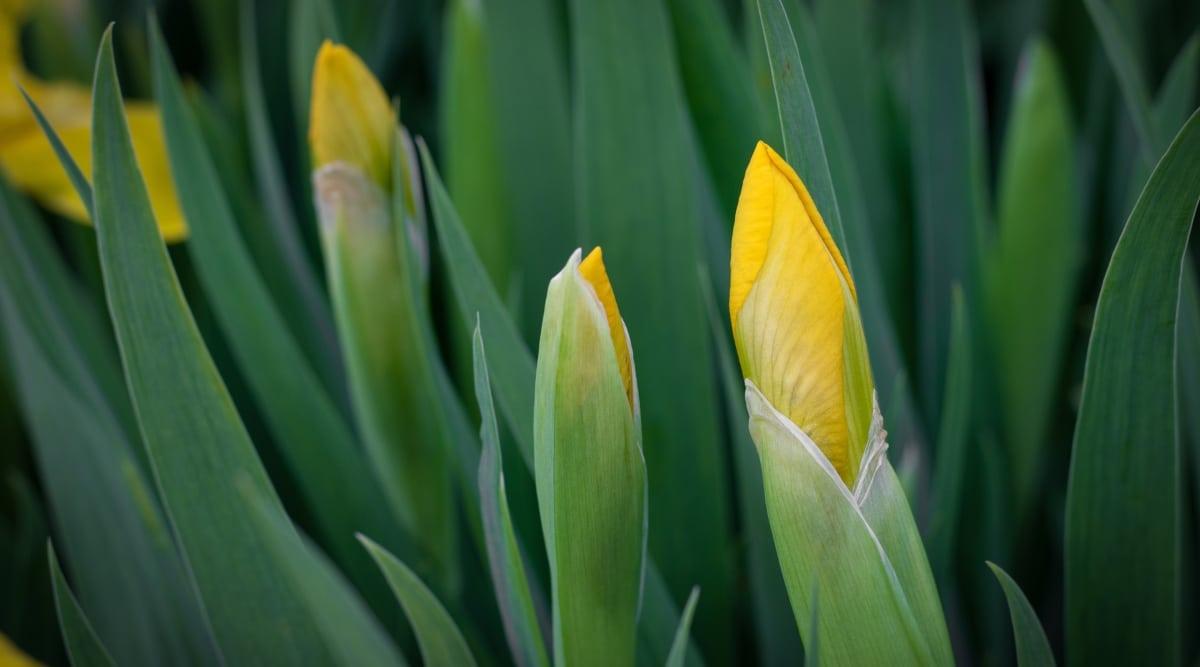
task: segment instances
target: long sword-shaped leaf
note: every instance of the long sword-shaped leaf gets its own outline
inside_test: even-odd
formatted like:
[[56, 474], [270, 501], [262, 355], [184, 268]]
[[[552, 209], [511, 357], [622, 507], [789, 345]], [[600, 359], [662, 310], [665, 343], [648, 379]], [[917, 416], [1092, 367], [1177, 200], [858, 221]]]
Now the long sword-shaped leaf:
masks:
[[[812, 7], [814, 29], [811, 34], [823, 55], [833, 102], [842, 126], [854, 130], [845, 134], [861, 184], [861, 205], [866, 211], [866, 226], [872, 238], [875, 258], [891, 311], [898, 316], [908, 311], [900, 305], [910, 304], [911, 232], [899, 201], [899, 183], [890, 172], [885, 79], [886, 50], [878, 38], [882, 36], [884, 7], [868, 0], [817, 0]], [[834, 180], [844, 205], [849, 194], [841, 188], [835, 171]], [[879, 343], [871, 338], [873, 351]]]
[[977, 305], [978, 237], [984, 210], [983, 143], [976, 48], [966, 0], [918, 0], [912, 5], [914, 21], [912, 91], [912, 147], [916, 212], [916, 280], [918, 355], [917, 377], [929, 424], [939, 423], [937, 411], [943, 392], [951, 314], [951, 285], [961, 284], [970, 309]]
[[1089, 346], [1068, 487], [1065, 550], [1068, 655], [1074, 665], [1101, 661], [1142, 661], [1173, 665], [1179, 658], [1180, 495], [1175, 362], [1175, 332], [1181, 264], [1200, 192], [1200, 114], [1193, 114], [1158, 164], [1126, 224], [1102, 284]]
[[[0, 331], [10, 355], [12, 376], [32, 442], [35, 459], [69, 563], [78, 570], [77, 585], [96, 622], [98, 630], [119, 658], [126, 661], [205, 661], [214, 655], [194, 596], [162, 526], [162, 518], [131, 444], [106, 397], [95, 398], [94, 374], [99, 374], [100, 359], [86, 359], [74, 345], [75, 338], [96, 332], [87, 328], [71, 329], [55, 296], [69, 297], [40, 283], [62, 260], [53, 253], [36, 269], [21, 239], [32, 240], [42, 222], [20, 213], [6, 187], [0, 187], [0, 309]], [[86, 566], [95, 562], [112, 563], [101, 571]]]
[[[128, 448], [111, 416], [93, 412], [47, 362], [13, 307], [4, 303], [5, 338], [13, 354], [26, 417], [33, 434], [39, 470], [48, 491], [54, 523], [62, 535], [61, 542], [78, 573], [77, 582], [102, 636], [120, 659], [131, 662], [155, 662], [202, 663], [215, 657], [196, 603], [162, 525], [161, 518]], [[109, 563], [100, 571], [94, 563]], [[0, 302], [11, 302], [4, 294]]]
[[[86, 356], [93, 372], [74, 378], [80, 385], [98, 385], [104, 396], [104, 402], [111, 404], [124, 428], [131, 433], [136, 429], [131, 406], [123, 391], [124, 385], [114, 351], [111, 330], [100, 309], [92, 304], [84, 302], [68, 275], [69, 271], [61, 257], [51, 250], [52, 244], [48, 235], [36, 224], [18, 225], [18, 233], [22, 235], [22, 243], [30, 253], [37, 267], [39, 288], [50, 291], [50, 302], [57, 305], [72, 331], [77, 333], [70, 345], [77, 345]], [[90, 212], [92, 199], [90, 185], [41, 110], [22, 88], [21, 93], [46, 138], [50, 143], [79, 197]], [[9, 197], [7, 202], [14, 214], [32, 219], [30, 209], [18, 198]]]
[[870, 342], [870, 355], [873, 372], [881, 380], [880, 400], [891, 408], [888, 413], [891, 441], [901, 453], [909, 445], [920, 446], [924, 441], [904, 362], [887, 303], [887, 286], [882, 278], [877, 258], [875, 237], [865, 203], [869, 199], [864, 193], [858, 167], [848, 141], [850, 134], [835, 104], [834, 89], [813, 21], [804, 5], [795, 2], [788, 13], [796, 38], [793, 42], [784, 41], [771, 49], [772, 58], [786, 64], [790, 59], [786, 54], [793, 44], [797, 47], [796, 55], [806, 68], [807, 78], [782, 76], [776, 85], [789, 89], [785, 96], [811, 100], [816, 114], [810, 122], [800, 127], [793, 118], [791, 131], [806, 135], [819, 134], [824, 153], [820, 155], [787, 154], [790, 164], [805, 163], [814, 174], [826, 169], [832, 178], [829, 197], [838, 203], [845, 237], [844, 251], [858, 287], [864, 329]]
[[688, 638], [692, 620], [699, 598], [700, 588], [694, 588], [685, 605], [675, 637], [672, 643], [671, 651], [665, 663], [665, 667], [684, 667], [689, 642]]
[[522, 667], [544, 667], [549, 665], [547, 649], [529, 587], [524, 561], [516, 537], [508, 507], [503, 477], [499, 434], [481, 331], [477, 322], [473, 338], [473, 349], [476, 395], [482, 420], [480, 437], [483, 445], [478, 474], [482, 513], [490, 571], [507, 639], [516, 663]]
[[569, 98], [566, 56], [555, 3], [550, 0], [483, 0], [483, 22], [492, 90], [504, 93], [494, 96], [502, 175], [511, 199], [513, 259], [519, 285], [520, 328], [532, 341], [539, 327], [546, 283], [559, 269], [560, 260], [573, 249], [576, 235]]
[[241, 17], [242, 84], [249, 146], [258, 188], [263, 198], [266, 227], [286, 270], [286, 275], [278, 277], [286, 282], [286, 288], [279, 291], [286, 298], [299, 339], [325, 381], [334, 386], [342, 386], [345, 381], [344, 371], [341, 367], [331, 310], [310, 257], [307, 253], [300, 234], [300, 226], [289, 193], [270, 125], [260, 66], [254, 3], [243, 3]]
[[114, 66], [110, 28], [101, 42], [93, 91], [92, 147], [95, 219], [106, 292], [131, 397], [167, 512], [212, 624], [217, 643], [226, 658], [232, 662], [305, 661], [326, 654], [298, 596], [268, 556], [267, 548], [233, 483], [237, 475], [245, 475], [275, 511], [283, 511], [187, 306], [156, 225], [134, 156]]
[[1083, 225], [1078, 213], [1073, 135], [1065, 86], [1056, 57], [1046, 43], [1036, 40], [1025, 49], [1005, 143], [1000, 177], [997, 234], [986, 263], [985, 303], [997, 361], [995, 365], [1019, 519], [1029, 512], [1036, 496], [1050, 418], [1057, 396], [1083, 250]]
[[993, 571], [1003, 590], [1008, 602], [1016, 645], [1017, 663], [1019, 667], [1054, 667], [1055, 662], [1049, 642], [1033, 608], [1018, 584], [1001, 568], [994, 563], [988, 562], [988, 567]]
[[782, 131], [784, 155], [803, 180], [839, 248], [847, 248], [846, 236], [825, 150], [825, 143], [806, 75], [805, 66], [801, 61], [797, 39], [782, 0], [757, 0], [775, 95], [779, 121]]
[[662, 0], [577, 0], [568, 4], [573, 39], [578, 199], [575, 203], [584, 240], [602, 247], [624, 319], [637, 346], [636, 365], [640, 390], [647, 476], [655, 481], [649, 488], [649, 513], [656, 518], [648, 537], [650, 555], [672, 566], [662, 572], [672, 593], [681, 600], [695, 584], [704, 589], [706, 604], [697, 611], [696, 635], [707, 656], [722, 663], [732, 658], [732, 568], [729, 545], [729, 504], [714, 414], [717, 392], [708, 361], [710, 351], [703, 304], [694, 272], [702, 253], [697, 197], [694, 187], [695, 152], [689, 141], [686, 110], [670, 38], [670, 24]]
[[488, 365], [494, 372], [500, 408], [514, 431], [522, 455], [531, 471], [533, 466], [533, 407], [534, 361], [497, 292], [457, 213], [424, 143], [418, 142], [440, 246], [463, 322], [477, 322], [493, 342], [487, 356]]
[[[493, 111], [497, 99], [488, 70], [488, 51], [485, 38], [481, 4], [476, 0], [451, 0], [447, 2], [442, 97], [440, 103], [443, 150], [441, 154], [447, 188], [458, 205], [461, 218], [493, 282], [505, 293], [509, 293], [514, 270], [512, 244], [511, 209], [500, 158], [496, 115]], [[452, 331], [469, 348], [469, 327]]]
[[971, 440], [970, 421], [972, 402], [972, 338], [962, 291], [956, 287], [953, 293], [952, 327], [946, 388], [943, 403], [932, 483], [933, 503], [928, 543], [932, 565], [941, 586], [952, 586], [955, 546], [966, 473], [967, 447]]
[[191, 233], [187, 249], [226, 338], [280, 448], [289, 463], [323, 539], [376, 609], [389, 609], [390, 601], [379, 592], [381, 580], [353, 537], [356, 531], [371, 531], [391, 545], [404, 544], [395, 521], [351, 431], [313, 369], [263, 281], [243, 242], [232, 212], [160, 34], [156, 28], [151, 31], [153, 73], [174, 180]]
[[1102, 44], [1114, 69], [1122, 93], [1129, 102], [1128, 107], [1139, 142], [1141, 154], [1146, 161], [1152, 161], [1155, 154], [1154, 147], [1158, 143], [1150, 112], [1150, 94], [1140, 69], [1140, 60], [1136, 56], [1133, 46], [1126, 38], [1121, 25], [1121, 20], [1113, 10], [1108, 7], [1105, 0], [1083, 0], [1085, 5], [1100, 35]]
[[335, 664], [380, 666], [404, 665], [405, 661], [376, 619], [334, 565], [324, 557], [316, 547], [300, 536], [285, 515], [276, 510], [268, 500], [242, 477], [241, 493], [244, 501], [250, 506], [249, 513], [270, 554], [275, 560], [280, 574], [288, 578], [313, 619], [314, 624]]
[[56, 607], [64, 644], [73, 667], [114, 667], [115, 663], [95, 632], [84, 611], [66, 581], [52, 545], [48, 545], [48, 558]]
[[414, 572], [385, 549], [364, 536], [359, 536], [360, 540], [383, 572], [393, 592], [404, 609], [413, 627], [425, 664], [434, 667], [473, 667], [476, 663], [463, 635], [445, 608]]
[[759, 125], [764, 116], [750, 76], [750, 66], [739, 47], [725, 13], [717, 0], [667, 0], [667, 6], [672, 20], [681, 75], [691, 117], [695, 125], [726, 223], [731, 220], [736, 205], [745, 163], [760, 135]]

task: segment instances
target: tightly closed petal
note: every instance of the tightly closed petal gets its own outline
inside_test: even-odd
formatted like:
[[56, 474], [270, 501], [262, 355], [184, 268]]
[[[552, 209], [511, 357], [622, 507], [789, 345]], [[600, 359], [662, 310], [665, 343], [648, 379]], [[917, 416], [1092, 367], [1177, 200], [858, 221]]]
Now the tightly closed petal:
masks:
[[747, 169], [736, 214], [731, 251], [730, 316], [743, 372], [775, 407], [815, 441], [845, 481], [852, 483], [863, 450], [870, 418], [869, 391], [864, 402], [858, 396], [862, 391], [861, 333], [853, 280], [810, 195], [793, 169], [766, 144], [759, 142]]
[[604, 310], [626, 394], [632, 407], [633, 401], [632, 378], [630, 352], [625, 326], [620, 314], [613, 289], [609, 280], [605, 267], [601, 248], [595, 247], [579, 265], [580, 274], [593, 288]]
[[314, 169], [335, 162], [344, 162], [360, 169], [382, 187], [389, 190], [391, 139], [396, 120], [395, 114], [382, 87], [359, 57], [346, 47], [326, 41], [318, 52], [313, 77], [309, 138]]

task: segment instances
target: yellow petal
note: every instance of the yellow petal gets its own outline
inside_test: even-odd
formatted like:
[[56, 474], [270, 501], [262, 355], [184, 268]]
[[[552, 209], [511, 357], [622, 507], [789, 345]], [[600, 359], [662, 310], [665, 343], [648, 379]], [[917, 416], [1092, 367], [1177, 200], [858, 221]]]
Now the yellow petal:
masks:
[[[28, 129], [0, 139], [0, 165], [14, 186], [30, 194], [48, 209], [79, 222], [88, 222], [86, 209], [74, 190], [49, 141], [36, 125], [31, 123]], [[186, 238], [187, 230], [171, 176], [163, 138], [161, 118], [156, 107], [149, 103], [127, 102], [126, 109], [135, 155], [149, 194], [153, 212], [166, 242], [177, 242]], [[30, 78], [25, 87], [43, 111], [85, 176], [90, 180], [92, 169], [90, 125], [91, 117], [90, 94], [86, 88], [72, 84], [46, 84]]]
[[731, 251], [730, 316], [743, 372], [778, 410], [788, 417], [815, 442], [847, 483], [853, 479], [864, 442], [851, 444], [845, 397], [845, 331], [847, 299], [856, 300], [853, 282], [844, 261], [803, 183], [791, 167], [774, 151], [760, 141], [747, 168], [735, 219]]
[[606, 271], [601, 248], [596, 246], [579, 265], [580, 274], [592, 286], [604, 309], [625, 390], [631, 406], [633, 405], [632, 375], [628, 342], [624, 324], [619, 311], [613, 290]]
[[4, 634], [0, 633], [0, 667], [37, 667], [41, 664], [31, 658], [22, 651]]
[[338, 160], [358, 167], [385, 190], [390, 189], [390, 155], [392, 134], [395, 123], [394, 112], [383, 89], [361, 59], [345, 46], [326, 41], [318, 52], [314, 69], [310, 116], [309, 139], [315, 169]]

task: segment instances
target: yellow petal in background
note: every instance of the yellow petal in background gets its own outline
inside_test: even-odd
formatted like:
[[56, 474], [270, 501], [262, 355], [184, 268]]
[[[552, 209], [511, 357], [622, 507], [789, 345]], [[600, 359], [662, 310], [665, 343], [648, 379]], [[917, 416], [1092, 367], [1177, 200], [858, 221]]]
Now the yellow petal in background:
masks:
[[41, 663], [34, 660], [19, 649], [6, 635], [0, 633], [0, 667], [39, 667]]
[[386, 190], [390, 190], [390, 155], [392, 135], [396, 121], [394, 112], [382, 87], [361, 59], [345, 46], [326, 41], [319, 50], [314, 68], [310, 118], [309, 137], [314, 169], [333, 162], [343, 162], [362, 169], [368, 176]]
[[782, 157], [760, 141], [747, 168], [735, 219], [731, 251], [730, 312], [736, 346], [745, 376], [757, 386], [770, 403], [808, 435], [818, 445], [846, 483], [852, 483], [866, 443], [851, 425], [862, 421], [856, 413], [864, 406], [847, 404], [847, 333], [846, 326], [858, 326], [855, 289], [848, 269], [803, 183]]
[[[18, 83], [37, 104], [87, 178], [91, 178], [91, 90], [84, 85], [43, 81], [25, 71], [20, 59], [19, 29], [28, 3], [24, 0], [0, 0], [0, 156], [0, 167], [14, 186], [30, 195], [46, 208], [78, 222], [88, 223], [87, 211], [71, 184], [51, 145], [35, 121], [33, 115], [18, 90]], [[160, 230], [168, 243], [186, 239], [187, 230], [170, 174], [159, 115], [155, 106], [148, 103], [128, 102], [126, 109], [136, 156]]]
[[604, 310], [625, 390], [631, 406], [633, 405], [632, 375], [629, 345], [624, 323], [620, 315], [615, 296], [604, 265], [601, 247], [595, 247], [579, 265], [580, 274], [593, 288]]
[[[36, 125], [32, 124], [28, 130], [0, 140], [0, 165], [14, 186], [28, 193], [48, 209], [79, 222], [89, 222], [86, 209], [74, 190], [49, 141]], [[129, 102], [125, 106], [135, 153], [160, 230], [166, 242], [177, 242], [186, 238], [187, 230], [171, 176], [163, 138], [161, 119], [156, 107], [149, 103]], [[43, 111], [85, 176], [90, 179], [92, 167], [90, 124], [91, 117], [90, 94], [86, 88], [72, 84], [44, 84], [33, 81], [27, 90]]]

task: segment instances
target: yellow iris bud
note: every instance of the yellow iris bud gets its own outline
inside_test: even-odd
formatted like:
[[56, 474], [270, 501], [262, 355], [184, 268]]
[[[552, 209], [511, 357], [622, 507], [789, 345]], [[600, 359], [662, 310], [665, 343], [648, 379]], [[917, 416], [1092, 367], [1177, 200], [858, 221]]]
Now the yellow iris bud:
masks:
[[813, 440], [848, 485], [853, 485], [869, 436], [874, 390], [867, 358], [853, 279], [809, 193], [794, 170], [765, 143], [759, 142], [747, 168], [735, 218], [731, 248], [730, 313], [736, 347], [745, 377], [757, 387], [770, 404]]
[[597, 248], [583, 261], [578, 249], [548, 287], [537, 361], [534, 408], [535, 481], [551, 577], [555, 664], [634, 664], [636, 627], [646, 544], [646, 485], [635, 374], [630, 353], [630, 343], [605, 271], [601, 252]]
[[309, 131], [309, 138], [314, 168], [318, 169], [332, 163], [343, 163], [357, 168], [386, 191], [390, 189], [391, 173], [391, 145], [396, 124], [395, 113], [383, 88], [362, 60], [347, 47], [326, 41], [319, 50], [314, 68]]

